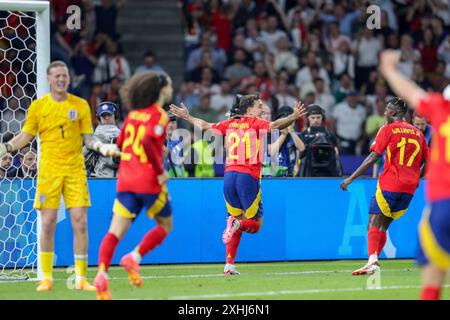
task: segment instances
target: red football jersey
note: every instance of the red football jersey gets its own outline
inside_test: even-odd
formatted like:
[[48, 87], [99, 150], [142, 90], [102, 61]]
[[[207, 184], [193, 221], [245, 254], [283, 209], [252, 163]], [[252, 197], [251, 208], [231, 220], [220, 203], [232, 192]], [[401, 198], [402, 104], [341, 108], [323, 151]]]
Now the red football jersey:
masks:
[[426, 195], [428, 201], [436, 201], [450, 198], [450, 101], [445, 100], [441, 94], [427, 94], [427, 96], [420, 101], [417, 107], [417, 113], [426, 117], [431, 124], [434, 130], [432, 141], [430, 161], [427, 164], [427, 176]]
[[261, 175], [262, 161], [264, 144], [260, 140], [261, 136], [268, 134], [270, 122], [259, 118], [249, 117], [242, 117], [237, 119], [232, 119], [213, 124], [213, 129], [217, 129], [221, 134], [225, 136], [226, 152], [226, 163], [225, 172], [232, 171], [250, 174], [254, 179], [259, 179]]
[[166, 132], [168, 121], [167, 113], [160, 107], [156, 105], [153, 105], [148, 108], [132, 111], [128, 115], [124, 123], [120, 134], [117, 140], [118, 147], [122, 150], [122, 154], [118, 172], [117, 189], [118, 192], [147, 193], [156, 194], [161, 192], [161, 186], [158, 182], [157, 177], [163, 171], [162, 151], [166, 136]]
[[420, 168], [423, 160], [427, 159], [429, 154], [429, 150], [424, 136], [422, 132], [404, 120], [400, 120], [382, 127], [378, 133], [375, 140], [370, 149], [370, 150], [382, 155], [385, 150], [386, 152], [384, 168], [379, 178], [379, 184], [381, 189], [387, 191], [413, 194], [418, 186], [420, 178]]

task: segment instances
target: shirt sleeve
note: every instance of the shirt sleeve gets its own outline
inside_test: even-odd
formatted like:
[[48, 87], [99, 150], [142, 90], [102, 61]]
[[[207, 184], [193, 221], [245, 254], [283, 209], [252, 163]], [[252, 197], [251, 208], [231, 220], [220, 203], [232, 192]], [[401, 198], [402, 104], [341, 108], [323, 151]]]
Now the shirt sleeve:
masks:
[[158, 139], [162, 137], [161, 136], [165, 135], [167, 124], [168, 126], [168, 121], [169, 119], [166, 112], [165, 111], [160, 113], [160, 116], [158, 120], [157, 118], [153, 121], [152, 122], [153, 119], [150, 120], [147, 125], [146, 135], [147, 135], [154, 139]]
[[38, 132], [38, 120], [37, 109], [37, 105], [35, 101], [33, 101], [28, 109], [27, 115], [26, 118], [25, 123], [22, 129], [22, 132], [29, 134], [33, 136], [36, 136]]
[[387, 147], [387, 146], [389, 142], [389, 129], [385, 126], [383, 126], [379, 131], [375, 139], [370, 148], [370, 152], [371, 151], [375, 152], [381, 156]]
[[225, 120], [227, 121], [221, 121], [217, 123], [213, 123], [212, 125], [212, 129], [217, 130], [217, 131], [221, 133], [219, 134], [226, 135], [226, 129], [228, 128], [229, 120]]
[[428, 159], [430, 155], [430, 148], [429, 148], [426, 140], [424, 136], [422, 138], [422, 161], [428, 160]]
[[432, 94], [428, 94], [423, 97], [419, 102], [416, 112], [421, 115], [426, 117], [429, 121], [433, 123], [433, 115], [437, 113], [435, 112], [437, 108], [440, 108], [445, 105], [445, 102], [441, 94], [433, 93]]
[[82, 103], [81, 114], [81, 124], [80, 122], [81, 128], [81, 134], [93, 134], [93, 129], [92, 122], [90, 106], [84, 99]]
[[264, 130], [269, 131], [270, 123], [269, 121], [261, 119], [258, 119], [258, 129], [260, 130]]

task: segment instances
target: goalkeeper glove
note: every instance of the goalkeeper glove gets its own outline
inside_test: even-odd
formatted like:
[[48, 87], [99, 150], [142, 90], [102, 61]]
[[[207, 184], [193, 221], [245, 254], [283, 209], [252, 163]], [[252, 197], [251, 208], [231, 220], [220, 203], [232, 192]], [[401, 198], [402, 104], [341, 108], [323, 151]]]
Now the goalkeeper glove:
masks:
[[119, 149], [116, 144], [104, 144], [100, 142], [99, 142], [94, 145], [94, 150], [98, 152], [103, 156], [108, 157], [120, 157], [121, 154]]

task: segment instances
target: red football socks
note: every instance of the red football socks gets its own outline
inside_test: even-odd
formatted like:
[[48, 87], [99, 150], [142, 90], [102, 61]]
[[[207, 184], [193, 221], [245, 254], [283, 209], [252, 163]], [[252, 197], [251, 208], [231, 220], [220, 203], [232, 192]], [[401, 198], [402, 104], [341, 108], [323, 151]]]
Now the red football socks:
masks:
[[430, 286], [426, 286], [422, 288], [421, 293], [420, 299], [423, 300], [439, 300], [440, 298], [440, 294], [441, 288], [437, 287]]
[[386, 242], [387, 238], [387, 236], [386, 231], [382, 231], [380, 230], [379, 232], [380, 236], [380, 240], [379, 245], [377, 250], [378, 256], [380, 256]]
[[240, 241], [242, 235], [242, 231], [241, 230], [237, 230], [233, 235], [229, 242], [227, 243], [226, 248], [226, 263], [229, 264], [235, 264], [235, 259]]
[[138, 247], [138, 251], [142, 258], [144, 256], [153, 249], [161, 243], [165, 238], [167, 236], [167, 232], [163, 227], [158, 225], [148, 232], [142, 239]]
[[368, 231], [368, 256], [370, 256], [376, 252], [378, 256], [379, 254], [378, 250], [380, 243], [381, 235], [381, 231], [376, 227], [370, 227]]
[[119, 240], [115, 234], [109, 232], [104, 237], [100, 246], [99, 255], [99, 270], [107, 272], [109, 268], [109, 267], [117, 245], [119, 241]]
[[250, 219], [248, 219], [244, 220], [239, 220], [240, 226], [239, 230], [249, 233], [255, 233], [259, 231], [260, 225], [258, 220]]

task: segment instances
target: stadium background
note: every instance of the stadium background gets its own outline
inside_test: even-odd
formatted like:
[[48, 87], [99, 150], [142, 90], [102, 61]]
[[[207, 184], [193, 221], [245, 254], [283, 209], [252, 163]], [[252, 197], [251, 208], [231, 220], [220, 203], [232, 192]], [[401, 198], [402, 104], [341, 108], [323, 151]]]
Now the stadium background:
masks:
[[[372, 50], [378, 53], [383, 47], [401, 49], [406, 56], [401, 69], [425, 89], [440, 91], [450, 82], [450, 53], [448, 0], [421, 1], [395, 0], [370, 1], [382, 7], [382, 27], [362, 42], [363, 48], [355, 51], [339, 48], [341, 43], [356, 44], [365, 25], [367, 1], [186, 1], [68, 1], [52, 1], [51, 60], [62, 59], [69, 65], [73, 78], [71, 92], [87, 98], [93, 110], [100, 101], [113, 101], [121, 106], [118, 90], [137, 69], [166, 70], [174, 80], [176, 90], [175, 103], [185, 102], [195, 115], [211, 121], [223, 119], [226, 110], [219, 109], [211, 103], [222, 89], [221, 75], [245, 74], [223, 99], [230, 98], [235, 93], [260, 92], [275, 116], [277, 108], [284, 103], [299, 98], [308, 102], [332, 101], [327, 110], [327, 119], [331, 120], [336, 105], [345, 100], [346, 94], [355, 89], [358, 93], [358, 108], [364, 111], [365, 116], [358, 125], [367, 130], [365, 124], [377, 117], [376, 101], [388, 99], [390, 91], [376, 70], [377, 58], [367, 61], [360, 57]], [[375, 180], [363, 180], [346, 195], [338, 190], [338, 180], [307, 180], [294, 178], [263, 180], [266, 221], [261, 233], [248, 239], [240, 250], [238, 261], [365, 258], [365, 220], [370, 196], [375, 188]], [[223, 260], [223, 248], [219, 241], [225, 218], [225, 208], [221, 201], [221, 180], [179, 180], [170, 181], [175, 213], [175, 230], [165, 245], [143, 261], [151, 263], [180, 262], [217, 262]], [[19, 71], [0, 78], [2, 120], [1, 125], [1, 141], [6, 141], [21, 128], [30, 101], [26, 78]], [[114, 193], [114, 180], [90, 180], [93, 206], [88, 216], [91, 239], [90, 264], [94, 264], [99, 242], [105, 232], [111, 215], [110, 210]], [[393, 226], [390, 232], [392, 241], [397, 251], [389, 257], [413, 257], [416, 243], [415, 229], [423, 207], [423, 194], [421, 186], [406, 217]], [[71, 265], [71, 233], [62, 211], [57, 230], [56, 265]], [[357, 166], [368, 151], [371, 134], [362, 129], [355, 152], [343, 157], [344, 170], [347, 174]], [[82, 30], [66, 30], [66, 8], [74, 3], [82, 8]], [[326, 80], [325, 93], [318, 94], [314, 79], [307, 75], [311, 68]], [[119, 251], [136, 240], [149, 224], [139, 225], [120, 247]], [[289, 38], [287, 50], [276, 47], [276, 39], [283, 38], [283, 33]], [[237, 66], [233, 64], [236, 51], [244, 52], [245, 64]], [[196, 245], [181, 249], [187, 237], [196, 234]], [[335, 20], [341, 35], [333, 39], [328, 36]], [[144, 54], [153, 51], [155, 61], [143, 66]], [[204, 45], [210, 55], [200, 53], [202, 37], [213, 41]], [[348, 236], [349, 224], [354, 226], [355, 237]], [[266, 72], [255, 74], [253, 66], [261, 67]], [[10, 232], [14, 229], [3, 216], [4, 224]], [[5, 250], [13, 260], [15, 247]], [[121, 108], [118, 112], [119, 121], [127, 115]], [[297, 129], [302, 130], [305, 120], [297, 122]], [[3, 207], [8, 204], [7, 192], [4, 193]], [[8, 182], [2, 181], [2, 187], [11, 190]], [[0, 45], [4, 51], [8, 43], [0, 40]], [[314, 58], [314, 65], [308, 65], [308, 56]], [[337, 67], [342, 59], [353, 62], [342, 65]], [[188, 222], [195, 231], [183, 229]], [[255, 246], [266, 249], [259, 251], [249, 250]], [[12, 206], [12, 210], [20, 212], [21, 206]], [[275, 16], [278, 25], [271, 31]], [[327, 123], [333, 129], [332, 120]]]

